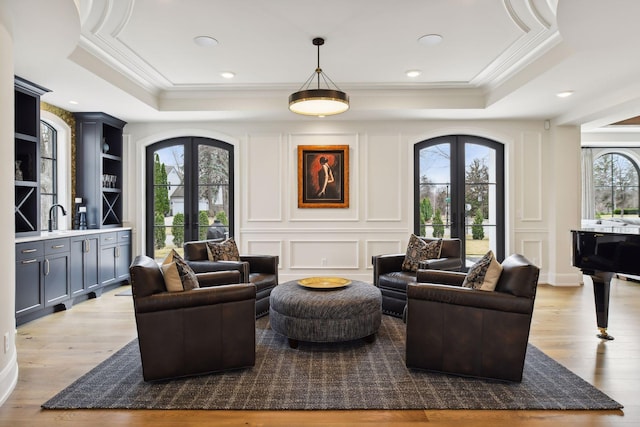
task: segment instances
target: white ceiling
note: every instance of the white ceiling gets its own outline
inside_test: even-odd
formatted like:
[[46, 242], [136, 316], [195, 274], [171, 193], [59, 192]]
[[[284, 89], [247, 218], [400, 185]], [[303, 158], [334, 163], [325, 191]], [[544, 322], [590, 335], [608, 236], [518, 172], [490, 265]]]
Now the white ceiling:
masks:
[[[53, 90], [42, 99], [70, 111], [104, 111], [129, 122], [173, 120], [318, 120], [292, 114], [287, 107], [288, 95], [298, 90], [316, 67], [317, 51], [310, 41], [319, 36], [327, 39], [320, 51], [320, 63], [325, 73], [351, 98], [351, 108], [335, 120], [432, 119], [550, 119], [559, 124], [577, 124], [588, 130], [640, 114], [640, 55], [636, 54], [640, 35], [640, 0], [327, 0], [319, 2], [295, 0], [0, 0], [0, 11], [14, 33], [15, 74]], [[219, 43], [212, 47], [197, 47], [192, 38], [201, 35], [213, 36]], [[426, 34], [440, 34], [444, 40], [434, 47], [421, 44], [417, 39]], [[233, 71], [237, 76], [229, 81], [219, 76], [222, 71]], [[412, 68], [423, 72], [413, 80], [404, 74]], [[560, 99], [556, 92], [574, 90], [572, 97]]]

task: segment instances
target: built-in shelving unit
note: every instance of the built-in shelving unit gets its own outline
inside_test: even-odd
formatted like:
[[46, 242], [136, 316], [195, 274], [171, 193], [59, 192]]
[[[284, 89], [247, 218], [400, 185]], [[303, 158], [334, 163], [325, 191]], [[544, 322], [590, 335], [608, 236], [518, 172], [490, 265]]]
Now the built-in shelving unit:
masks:
[[122, 167], [123, 145], [122, 136], [125, 122], [107, 114], [99, 112], [75, 113], [77, 128], [76, 170], [76, 191], [77, 197], [82, 197], [87, 207], [87, 220], [88, 228], [97, 228], [120, 227], [122, 223]]
[[15, 235], [27, 235], [39, 233], [40, 228], [40, 185], [39, 180], [40, 158], [40, 96], [50, 90], [15, 76], [15, 212]]

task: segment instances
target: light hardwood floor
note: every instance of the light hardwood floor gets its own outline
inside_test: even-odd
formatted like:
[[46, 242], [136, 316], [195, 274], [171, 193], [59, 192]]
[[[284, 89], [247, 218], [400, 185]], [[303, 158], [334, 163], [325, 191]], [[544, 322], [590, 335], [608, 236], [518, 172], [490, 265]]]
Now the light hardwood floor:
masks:
[[543, 351], [625, 406], [621, 411], [356, 411], [191, 411], [99, 410], [45, 411], [40, 409], [41, 404], [124, 345], [136, 336], [131, 297], [115, 296], [122, 288], [105, 294], [100, 298], [78, 304], [68, 311], [58, 313], [33, 321], [18, 328], [17, 344], [20, 374], [16, 389], [0, 409], [0, 426], [24, 427], [29, 426], [208, 426], [212, 425], [281, 426], [346, 426], [357, 425], [396, 426], [423, 424], [438, 426], [484, 426], [507, 425], [542, 426], [640, 426], [640, 284], [618, 280], [612, 284], [609, 332], [617, 339], [606, 343], [596, 338], [595, 317], [591, 282], [586, 278], [585, 287], [557, 288], [541, 285], [537, 297], [530, 341]]

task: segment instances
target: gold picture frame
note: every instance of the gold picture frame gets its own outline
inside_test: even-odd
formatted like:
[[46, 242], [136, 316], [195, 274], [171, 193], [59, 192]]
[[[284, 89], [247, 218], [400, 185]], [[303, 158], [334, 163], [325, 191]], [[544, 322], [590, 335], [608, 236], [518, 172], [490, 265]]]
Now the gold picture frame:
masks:
[[349, 208], [349, 145], [307, 145], [298, 147], [298, 208]]

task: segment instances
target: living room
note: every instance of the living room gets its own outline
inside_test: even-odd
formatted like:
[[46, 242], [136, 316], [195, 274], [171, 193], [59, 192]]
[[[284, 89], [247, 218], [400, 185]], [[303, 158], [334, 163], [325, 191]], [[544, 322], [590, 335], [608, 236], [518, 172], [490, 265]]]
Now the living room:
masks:
[[[428, 46], [421, 45], [423, 74], [433, 67], [440, 74], [415, 82], [406, 80], [387, 81], [376, 75], [359, 79], [343, 71], [354, 67], [341, 53], [352, 29], [334, 22], [333, 10], [343, 10], [335, 1], [318, 8], [318, 17], [279, 41], [298, 38], [290, 51], [283, 44], [261, 58], [265, 44], [245, 50], [258, 58], [252, 72], [265, 75], [265, 80], [226, 83], [216, 76], [222, 66], [209, 58], [229, 41], [204, 22], [185, 35], [185, 42], [204, 33], [220, 38], [218, 47], [188, 46], [205, 63], [182, 68], [202, 70], [193, 80], [173, 81], [168, 89], [163, 83], [151, 89], [133, 78], [138, 63], [130, 62], [128, 71], [122, 73], [113, 63], [125, 49], [142, 49], [153, 66], [153, 47], [145, 46], [144, 31], [150, 40], [176, 37], [160, 24], [171, 20], [175, 5], [122, 2], [37, 1], [37, 7], [10, 1], [2, 5], [2, 100], [10, 99], [16, 75], [50, 89], [41, 100], [69, 112], [101, 111], [127, 122], [123, 131], [123, 225], [132, 228], [132, 254], [150, 253], [148, 241], [146, 158], [150, 146], [174, 138], [189, 136], [222, 141], [233, 146], [233, 235], [241, 252], [278, 255], [280, 282], [318, 275], [338, 275], [371, 283], [373, 255], [403, 252], [415, 227], [415, 145], [445, 135], [474, 135], [504, 145], [504, 255], [520, 252], [541, 268], [540, 282], [555, 287], [576, 287], [584, 281], [580, 270], [572, 266], [571, 230], [581, 227], [581, 146], [590, 134], [613, 135], [601, 127], [639, 114], [637, 88], [630, 77], [638, 65], [616, 57], [634, 40], [635, 30], [629, 21], [637, 5], [625, 1], [605, 11], [612, 21], [600, 22], [603, 13], [595, 2], [584, 5], [534, 1], [539, 16], [527, 9], [527, 2], [500, 2], [486, 11], [487, 20], [500, 16], [500, 25], [518, 48], [520, 62], [499, 64], [514, 67], [486, 87], [469, 84], [482, 68], [476, 64], [475, 75], [452, 77], [452, 66], [439, 66]], [[342, 208], [299, 208], [299, 167], [297, 149], [301, 146], [349, 146], [349, 204]], [[323, 70], [350, 95], [350, 110], [340, 116], [319, 118], [295, 115], [287, 109], [287, 98], [316, 67], [316, 53], [320, 51]], [[0, 292], [4, 314], [0, 322], [0, 332], [7, 335], [10, 349], [2, 357], [3, 393], [10, 388], [10, 373], [21, 359], [15, 349], [14, 274]], [[309, 9], [285, 2], [274, 10], [266, 9], [272, 19], [284, 10], [290, 12], [282, 21], [251, 23], [254, 36], [284, 24]], [[581, 59], [580, 66], [611, 59], [617, 61], [615, 77], [604, 79], [607, 70], [579, 77], [561, 66]], [[3, 195], [13, 194], [14, 167], [12, 143], [3, 144]], [[344, 10], [344, 22], [373, 20], [384, 8], [368, 11], [362, 1]], [[2, 101], [3, 142], [13, 140], [13, 102]], [[53, 113], [41, 113], [70, 140], [74, 129]], [[3, 241], [7, 253], [15, 253], [14, 228], [7, 225]], [[599, 40], [583, 27], [596, 22], [611, 32]], [[171, 56], [162, 59], [167, 76], [182, 70]], [[372, 53], [359, 58], [375, 69], [386, 57]], [[464, 7], [484, 8], [462, 2], [449, 9], [449, 21]], [[628, 131], [610, 140], [638, 145]], [[5, 224], [13, 224], [15, 213], [7, 206], [1, 215]], [[237, 22], [247, 6], [228, 11], [228, 20]], [[133, 25], [145, 21], [159, 23], [129, 35]], [[75, 80], [59, 76], [81, 67], [83, 77]], [[310, 39], [326, 35], [326, 43], [317, 52]], [[573, 96], [563, 99], [555, 97], [560, 90], [574, 90]], [[459, 13], [469, 25], [475, 21], [473, 12]], [[410, 42], [429, 32], [445, 32], [424, 27]], [[528, 43], [536, 42], [538, 51], [522, 53]], [[71, 210], [72, 189], [61, 203]], [[5, 271], [14, 271], [15, 259], [6, 260]], [[443, 5], [432, 5], [434, 15], [445, 13]], [[68, 229], [73, 227], [71, 216], [61, 217]], [[352, 43], [366, 51], [364, 37]], [[236, 69], [238, 81], [250, 69]], [[212, 75], [210, 84], [201, 83], [204, 74]], [[615, 42], [614, 53], [601, 52]], [[397, 72], [402, 74], [410, 65], [403, 63]], [[111, 53], [97, 60], [96, 51]], [[223, 14], [206, 6], [207, 14]], [[37, 14], [28, 14], [30, 7], [41, 11]], [[71, 185], [71, 166], [66, 181]], [[384, 39], [369, 42], [384, 45]], [[48, 25], [56, 30], [41, 31]], [[262, 12], [263, 6], [250, 4]]]

